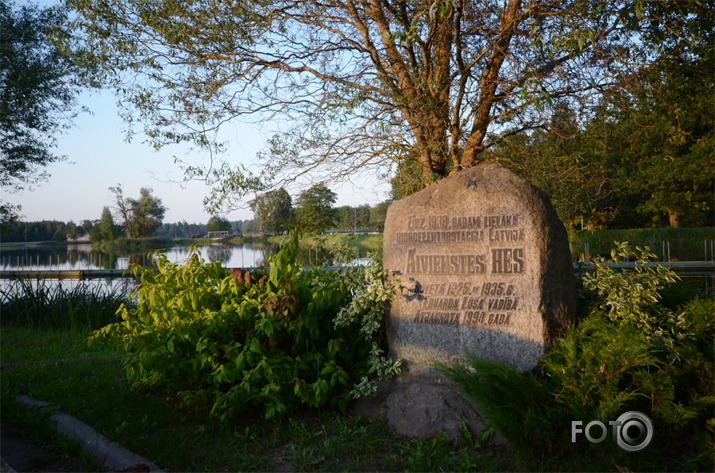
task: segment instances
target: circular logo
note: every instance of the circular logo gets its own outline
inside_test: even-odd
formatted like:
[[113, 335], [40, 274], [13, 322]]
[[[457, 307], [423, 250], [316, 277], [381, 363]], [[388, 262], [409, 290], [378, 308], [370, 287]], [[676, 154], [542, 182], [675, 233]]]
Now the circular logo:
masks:
[[646, 448], [651, 442], [653, 435], [653, 426], [651, 420], [643, 413], [636, 411], [629, 411], [624, 413], [617, 419], [616, 430], [616, 434], [617, 444], [624, 450], [630, 452], [637, 452]]

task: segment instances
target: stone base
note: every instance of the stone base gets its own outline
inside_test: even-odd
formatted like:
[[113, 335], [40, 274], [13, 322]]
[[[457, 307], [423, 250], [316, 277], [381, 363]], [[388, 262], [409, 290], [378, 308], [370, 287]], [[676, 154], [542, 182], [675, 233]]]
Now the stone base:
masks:
[[[435, 378], [404, 376], [381, 384], [376, 395], [368, 399], [357, 399], [350, 408], [354, 414], [375, 418], [386, 418], [390, 431], [405, 437], [421, 437], [425, 438], [445, 432], [446, 439], [453, 440], [460, 438], [463, 422], [474, 439], [479, 438], [488, 425], [476, 406], [458, 387]], [[504, 442], [495, 432], [491, 441], [503, 446]]]

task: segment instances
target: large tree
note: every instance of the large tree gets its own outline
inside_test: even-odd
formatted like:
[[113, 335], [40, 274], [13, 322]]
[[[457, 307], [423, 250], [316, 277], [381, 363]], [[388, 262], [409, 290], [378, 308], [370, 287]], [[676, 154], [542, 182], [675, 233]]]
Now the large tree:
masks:
[[109, 207], [104, 206], [102, 212], [101, 217], [97, 224], [92, 227], [90, 231], [90, 241], [94, 242], [113, 241], [117, 236], [121, 235], [122, 229], [120, 225], [115, 225], [113, 217]]
[[99, 229], [99, 234], [101, 235], [101, 239], [105, 241], [112, 241], [118, 233], [111, 212], [108, 207], [104, 206], [102, 212], [100, 222], [96, 227]]
[[151, 236], [161, 225], [166, 209], [159, 198], [152, 195], [152, 188], [140, 188], [140, 199], [127, 199], [132, 209], [133, 217], [132, 226], [135, 233], [135, 237], [139, 238]]
[[326, 229], [335, 224], [336, 220], [335, 211], [332, 205], [336, 202], [337, 195], [324, 185], [320, 184], [316, 184], [307, 190], [301, 193], [297, 202], [296, 215], [299, 224], [308, 232], [314, 234], [320, 234]]
[[[73, 81], [80, 67], [75, 57], [55, 41], [66, 35], [67, 22], [65, 9], [59, 7], [41, 8], [29, 5], [15, 6], [12, 1], [0, 0], [0, 185], [4, 190], [15, 191], [23, 190], [45, 177], [44, 168], [50, 164], [62, 159], [54, 150], [57, 132], [70, 125], [76, 110], [76, 98], [80, 89]], [[18, 208], [6, 202], [0, 202], [0, 219], [9, 218]]]
[[712, 40], [704, 59], [677, 55], [669, 67], [652, 73], [642, 86], [615, 97], [605, 116], [611, 118], [602, 125], [609, 130], [612, 137], [610, 153], [621, 153], [623, 160], [616, 176], [621, 186], [631, 194], [638, 197], [636, 211], [641, 214], [655, 216], [659, 226], [694, 226], [712, 224], [715, 175], [714, 159], [715, 155], [715, 88]]
[[643, 37], [663, 31], [675, 36], [688, 34], [676, 20], [686, 17], [700, 2], [677, 2], [685, 7], [665, 11], [645, 0], [356, 0], [305, 1], [193, 0], [174, 2], [68, 0], [78, 13], [77, 23], [98, 63], [103, 64], [103, 79], [117, 87], [128, 118], [144, 120], [146, 130], [156, 146], [183, 141], [213, 148], [219, 127], [235, 117], [269, 120], [281, 131], [270, 142], [260, 174], [254, 174], [239, 165], [188, 166], [187, 173], [220, 182], [218, 196], [277, 184], [311, 171], [333, 180], [374, 165], [384, 174], [406, 161], [418, 172], [420, 186], [481, 162], [483, 152], [503, 130], [530, 129], [543, 121], [547, 103], [557, 97], [584, 106], [592, 105], [603, 91], [626, 82], [657, 55]]
[[212, 216], [209, 220], [206, 225], [206, 232], [225, 231], [231, 232], [233, 229], [233, 225], [227, 219], [220, 216]]
[[121, 184], [114, 187], [109, 187], [110, 191], [115, 194], [115, 211], [122, 222], [130, 238], [142, 238], [150, 236], [161, 226], [166, 209], [161, 200], [152, 195], [152, 189], [144, 187], [140, 189], [140, 195], [139, 199], [125, 197]]
[[254, 211], [255, 219], [260, 222], [260, 230], [267, 233], [276, 234], [286, 230], [292, 221], [292, 199], [285, 189], [278, 189], [273, 191], [269, 191], [255, 198], [251, 203], [251, 209]]

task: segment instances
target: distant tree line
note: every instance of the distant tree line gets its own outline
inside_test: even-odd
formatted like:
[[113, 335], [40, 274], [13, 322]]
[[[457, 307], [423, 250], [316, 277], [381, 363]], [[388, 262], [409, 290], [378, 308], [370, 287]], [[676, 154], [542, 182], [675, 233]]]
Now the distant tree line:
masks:
[[95, 223], [89, 220], [84, 220], [81, 224], [77, 224], [71, 221], [67, 223], [61, 221], [49, 220], [29, 222], [12, 221], [0, 223], [0, 239], [2, 242], [43, 241], [65, 241], [69, 238], [77, 238], [87, 234], [93, 227]]
[[231, 221], [221, 216], [212, 216], [207, 223], [189, 223], [185, 221], [165, 224], [162, 220], [166, 209], [159, 198], [152, 195], [152, 189], [142, 188], [138, 199], [126, 197], [120, 184], [110, 189], [115, 196], [114, 205], [104, 207], [98, 220], [84, 220], [80, 223], [55, 221], [29, 222], [14, 221], [0, 224], [0, 236], [4, 242], [41, 241], [65, 241], [86, 238], [93, 242], [110, 241], [120, 237], [139, 238], [154, 236], [173, 238], [202, 238], [212, 231], [227, 231], [233, 234], [252, 236], [257, 235], [273, 235], [282, 233], [293, 226], [301, 226], [308, 234], [319, 234], [326, 231], [354, 232], [383, 230], [389, 201], [372, 206], [367, 205], [334, 207], [337, 195], [323, 184], [317, 184], [299, 194], [294, 208], [291, 196], [283, 189], [266, 192], [255, 199], [251, 204], [255, 219]]
[[212, 216], [206, 224], [192, 223], [188, 223], [185, 221], [174, 223], [163, 223], [153, 235], [171, 238], [194, 238], [205, 237], [211, 231], [228, 231], [232, 234], [243, 235], [249, 235], [258, 233], [258, 223], [253, 220], [244, 220], [230, 221], [223, 217], [219, 216]]
[[[90, 241], [108, 241], [113, 238], [118, 238], [125, 235], [121, 226], [114, 224], [110, 214], [105, 206], [107, 212], [103, 211], [101, 220], [84, 220], [80, 223], [57, 221], [33, 221], [23, 222], [19, 221], [7, 222], [0, 224], [0, 242], [70, 241], [89, 236]], [[211, 226], [203, 223], [189, 223], [184, 221], [175, 223], [163, 223], [149, 236], [155, 236], [173, 238], [200, 238], [205, 237]], [[241, 228], [252, 224], [257, 228], [258, 224], [254, 220], [229, 222], [232, 233], [241, 233]]]
[[372, 207], [368, 205], [334, 207], [337, 195], [323, 184], [317, 184], [300, 193], [294, 208], [292, 199], [285, 189], [269, 191], [255, 198], [250, 204], [258, 225], [258, 232], [265, 234], [278, 234], [284, 232], [291, 226], [298, 225], [310, 234], [319, 234], [327, 230], [356, 232], [361, 231], [383, 231], [385, 217], [389, 202], [385, 202]]

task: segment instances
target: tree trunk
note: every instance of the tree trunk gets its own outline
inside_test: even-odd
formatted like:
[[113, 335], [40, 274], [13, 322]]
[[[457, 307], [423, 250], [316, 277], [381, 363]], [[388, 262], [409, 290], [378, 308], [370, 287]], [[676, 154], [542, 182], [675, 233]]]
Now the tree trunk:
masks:
[[483, 150], [483, 142], [492, 119], [491, 111], [496, 99], [500, 78], [501, 68], [505, 60], [512, 38], [521, 19], [519, 15], [522, 0], [509, 0], [501, 19], [501, 25], [499, 34], [496, 40], [491, 54], [482, 73], [480, 81], [480, 92], [471, 130], [471, 134], [467, 141], [459, 169], [465, 169], [476, 165], [478, 156]]

